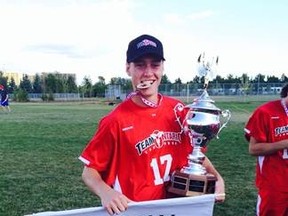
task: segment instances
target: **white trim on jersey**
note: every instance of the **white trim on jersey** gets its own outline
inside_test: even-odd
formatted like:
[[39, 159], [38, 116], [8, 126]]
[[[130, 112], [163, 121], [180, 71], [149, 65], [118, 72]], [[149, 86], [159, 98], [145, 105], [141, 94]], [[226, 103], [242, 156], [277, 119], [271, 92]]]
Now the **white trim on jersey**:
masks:
[[121, 193], [122, 193], [122, 189], [120, 184], [118, 176], [116, 176], [115, 182], [113, 186], [113, 189]]
[[258, 156], [258, 162], [260, 170], [261, 174], [262, 173], [262, 169], [265, 157], [266, 156]]
[[78, 159], [82, 161], [84, 164], [89, 165], [90, 163], [91, 162], [81, 156], [79, 156]]
[[247, 132], [245, 133], [250, 134], [251, 132], [249, 129], [245, 128], [244, 127], [244, 132]]

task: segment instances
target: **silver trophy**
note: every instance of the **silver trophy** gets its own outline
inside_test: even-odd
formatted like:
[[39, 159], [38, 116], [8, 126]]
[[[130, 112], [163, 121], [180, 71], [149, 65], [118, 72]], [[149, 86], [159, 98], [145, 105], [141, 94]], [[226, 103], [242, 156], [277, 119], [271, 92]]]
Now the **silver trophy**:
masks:
[[194, 99], [193, 103], [186, 106], [189, 109], [184, 120], [181, 124], [185, 134], [190, 137], [191, 145], [193, 145], [193, 151], [188, 156], [188, 164], [180, 170], [174, 172], [171, 179], [171, 184], [168, 189], [169, 192], [182, 196], [193, 196], [212, 193], [215, 193], [215, 187], [216, 177], [212, 174], [207, 172], [203, 164], [205, 157], [201, 150], [202, 148], [207, 146], [210, 140], [214, 138], [218, 138], [218, 134], [227, 124], [231, 116], [230, 110], [222, 110], [215, 106], [215, 102], [209, 97], [207, 90], [209, 80], [213, 77], [212, 73], [216, 71], [212, 69], [213, 64], [217, 65], [218, 61], [218, 57], [208, 61], [201, 54], [198, 59], [199, 67], [198, 72], [200, 77], [204, 76], [204, 86], [202, 94], [198, 98]]

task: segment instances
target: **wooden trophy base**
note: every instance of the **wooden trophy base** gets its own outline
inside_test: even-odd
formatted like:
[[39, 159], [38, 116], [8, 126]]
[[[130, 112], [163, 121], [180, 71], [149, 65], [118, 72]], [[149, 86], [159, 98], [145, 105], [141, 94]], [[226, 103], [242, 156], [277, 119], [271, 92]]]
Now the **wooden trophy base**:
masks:
[[169, 192], [175, 194], [182, 196], [194, 196], [206, 194], [213, 194], [215, 191], [215, 183], [217, 179], [214, 175], [210, 174], [203, 175], [187, 174], [179, 171], [175, 171], [172, 176], [170, 188], [169, 186], [168, 190]]

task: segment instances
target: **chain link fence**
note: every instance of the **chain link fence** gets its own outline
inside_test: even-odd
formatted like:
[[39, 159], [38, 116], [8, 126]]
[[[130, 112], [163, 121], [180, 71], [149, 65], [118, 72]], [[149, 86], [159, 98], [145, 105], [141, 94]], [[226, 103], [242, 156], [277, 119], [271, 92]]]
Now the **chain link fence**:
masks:
[[[275, 98], [279, 98], [280, 96], [281, 89], [284, 84], [282, 83], [251, 83], [248, 85], [244, 86], [238, 83], [209, 83], [207, 91], [211, 98], [215, 98], [218, 101], [266, 101], [271, 100]], [[161, 84], [159, 87], [159, 91], [161, 94], [173, 97], [176, 97], [188, 103], [198, 96], [203, 92], [203, 84], [191, 83], [186, 84]], [[127, 96], [133, 90], [126, 90], [120, 85], [108, 85], [105, 91], [105, 96], [104, 100], [110, 101], [113, 100], [124, 100]], [[77, 93], [54, 93], [53, 96], [54, 101], [79, 101], [94, 100], [98, 98], [85, 98], [83, 94]], [[28, 94], [29, 101], [42, 101], [43, 94]], [[13, 100], [13, 95], [11, 95], [11, 99]]]
[[[251, 83], [248, 85], [244, 86], [238, 83], [209, 83], [207, 91], [211, 97], [215, 97], [219, 100], [224, 101], [249, 101], [253, 100], [260, 101], [267, 101], [275, 98], [279, 98], [281, 90], [283, 83]], [[203, 92], [203, 84], [193, 84], [190, 83], [186, 84], [161, 84], [159, 87], [159, 93], [170, 96], [179, 98], [184, 101], [188, 102], [192, 100]], [[124, 99], [132, 91], [123, 90], [120, 85], [111, 85], [106, 88], [105, 97], [112, 100], [115, 99]]]

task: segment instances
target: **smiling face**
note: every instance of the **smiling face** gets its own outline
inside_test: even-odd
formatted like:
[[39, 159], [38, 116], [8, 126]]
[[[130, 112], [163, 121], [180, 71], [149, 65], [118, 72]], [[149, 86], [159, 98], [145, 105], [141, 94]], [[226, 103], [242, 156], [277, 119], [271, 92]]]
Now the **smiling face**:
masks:
[[131, 76], [132, 84], [135, 91], [137, 89], [141, 94], [144, 97], [152, 99], [156, 98], [157, 100], [158, 90], [158, 86], [160, 85], [161, 79], [163, 75], [164, 67], [163, 60], [160, 59], [154, 56], [144, 56], [138, 59], [137, 58], [134, 62], [128, 63], [126, 65], [126, 70], [128, 75]]

